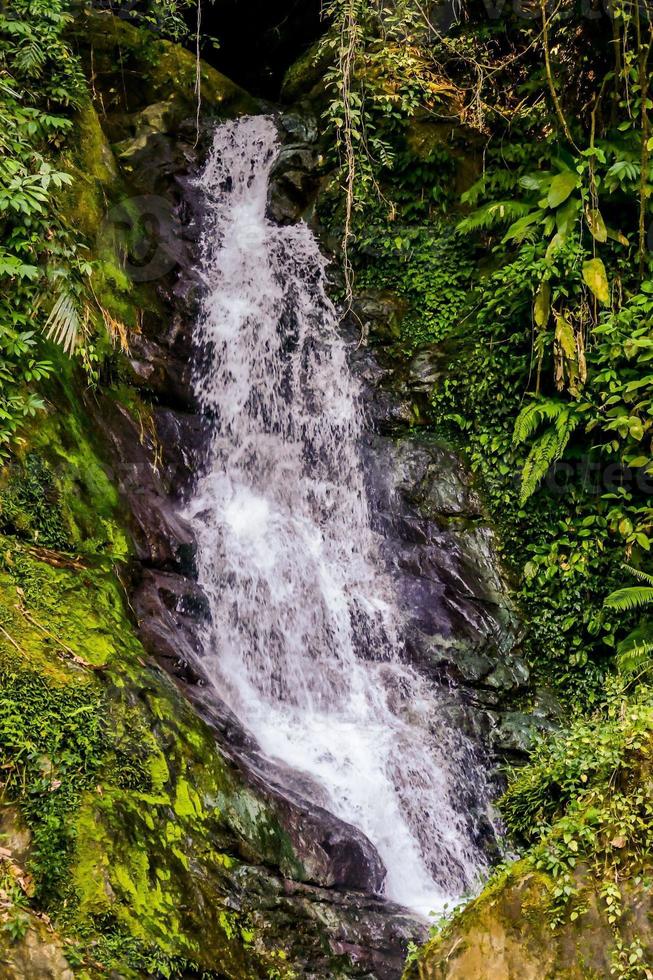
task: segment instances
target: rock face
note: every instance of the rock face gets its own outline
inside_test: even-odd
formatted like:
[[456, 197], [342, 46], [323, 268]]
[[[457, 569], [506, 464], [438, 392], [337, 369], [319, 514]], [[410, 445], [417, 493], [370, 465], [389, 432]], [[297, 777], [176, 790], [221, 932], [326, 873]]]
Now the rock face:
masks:
[[[587, 910], [580, 919], [554, 928], [546, 912], [551, 903], [552, 880], [543, 875], [527, 870], [522, 863], [516, 866], [505, 880], [469, 906], [441, 936], [426, 945], [416, 960], [405, 969], [404, 980], [588, 980], [616, 975], [611, 954], [615, 947], [615, 933], [600, 905], [597, 893], [586, 897]], [[653, 906], [649, 889], [643, 884], [627, 887], [624, 899], [629, 911], [624, 929], [626, 943], [634, 938], [646, 948], [652, 944], [651, 917]]]
[[74, 980], [74, 974], [64, 955], [62, 948], [55, 936], [51, 935], [43, 924], [35, 920], [34, 924], [28, 927], [23, 937], [15, 943], [0, 966], [0, 974], [4, 980]]

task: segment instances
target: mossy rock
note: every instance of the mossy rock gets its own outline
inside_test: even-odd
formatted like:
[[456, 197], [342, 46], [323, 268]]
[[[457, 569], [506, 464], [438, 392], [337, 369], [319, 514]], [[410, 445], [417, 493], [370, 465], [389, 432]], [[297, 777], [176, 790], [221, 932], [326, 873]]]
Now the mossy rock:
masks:
[[152, 949], [161, 961], [191, 963], [230, 977], [264, 976], [271, 951], [254, 943], [254, 929], [237, 884], [243, 849], [257, 861], [283, 865], [300, 877], [301, 868], [274, 814], [238, 781], [216, 748], [213, 736], [160, 672], [150, 669], [128, 618], [120, 586], [111, 570], [71, 567], [51, 553], [40, 554], [12, 538], [0, 541], [4, 568], [0, 573], [0, 751], [6, 795], [22, 813], [32, 837], [27, 869], [33, 875], [35, 908], [48, 911], [71, 946], [75, 958], [85, 960], [82, 949], [90, 941], [98, 946], [95, 956], [107, 967], [140, 969]]
[[[569, 918], [562, 924], [554, 924], [552, 910], [554, 881], [546, 875], [535, 871], [526, 861], [516, 864], [463, 910], [411, 960], [404, 973], [404, 980], [595, 980], [621, 974], [612, 970], [616, 936], [592, 883], [585, 880], [583, 870], [579, 869], [577, 884], [582, 894], [584, 913], [573, 921]], [[626, 915], [619, 928], [622, 943], [637, 941], [647, 950], [641, 969], [653, 963], [653, 901], [650, 888], [644, 883], [627, 882], [623, 887]], [[644, 972], [631, 975], [646, 976]]]
[[[217, 748], [214, 736], [162, 672], [149, 665], [132, 623], [121, 578], [128, 575], [132, 548], [120, 520], [119, 497], [88, 433], [88, 419], [77, 396], [75, 372], [69, 365], [50, 389], [51, 411], [28, 432], [22, 454], [5, 470], [0, 505], [4, 534], [0, 534], [0, 779], [3, 795], [28, 828], [30, 844], [25, 866], [34, 882], [25, 919], [17, 893], [9, 907], [21, 938], [7, 955], [7, 977], [20, 976], [10, 964], [33, 960], [44, 976], [68, 978], [68, 961], [81, 968], [81, 976], [94, 977], [116, 968], [125, 977], [152, 976], [153, 964], [165, 975], [181, 976], [188, 968], [235, 978], [265, 977], [274, 966], [280, 977], [289, 976], [280, 939], [261, 937], [239, 878], [254, 864], [274, 866], [301, 880], [304, 872], [274, 811], [242, 783]], [[50, 915], [63, 939], [42, 936], [37, 912]], [[130, 410], [139, 410], [135, 395]]]
[[[166, 103], [168, 107], [165, 125], [166, 131], [173, 131], [186, 118], [195, 119], [197, 112], [196, 84], [198, 67], [195, 55], [180, 45], [156, 38], [154, 34], [109, 13], [84, 9], [77, 18], [75, 29], [78, 44], [89, 75], [94, 81], [95, 91], [101, 95], [101, 111], [106, 117], [103, 121], [112, 143], [130, 137], [133, 131], [130, 116], [156, 103]], [[233, 82], [202, 60], [199, 65], [202, 116], [226, 118], [260, 110], [259, 103]]]
[[314, 44], [289, 67], [283, 79], [281, 94], [282, 100], [287, 103], [292, 103], [304, 98], [316, 98], [324, 97], [326, 91], [323, 81], [324, 76], [331, 63], [331, 52], [319, 41]]

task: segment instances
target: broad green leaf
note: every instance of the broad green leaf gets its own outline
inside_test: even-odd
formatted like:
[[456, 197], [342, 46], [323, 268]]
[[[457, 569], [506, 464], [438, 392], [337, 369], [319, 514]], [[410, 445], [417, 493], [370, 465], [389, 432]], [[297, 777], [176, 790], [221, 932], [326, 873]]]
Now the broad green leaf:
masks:
[[608, 304], [610, 300], [609, 286], [605, 267], [601, 259], [595, 258], [584, 262], [582, 272], [583, 280], [593, 294], [601, 303]]
[[567, 236], [557, 231], [549, 243], [546, 253], [546, 258], [549, 259], [564, 243]]
[[581, 201], [577, 198], [570, 198], [565, 204], [556, 211], [555, 216], [557, 230], [561, 235], [566, 237], [574, 226], [581, 208]]
[[626, 236], [619, 230], [613, 229], [608, 227], [606, 230], [608, 238], [618, 242], [623, 245], [628, 246], [629, 242]]
[[550, 208], [556, 208], [564, 202], [576, 188], [579, 182], [579, 175], [572, 171], [565, 171], [554, 176], [551, 182], [547, 198], [547, 203]]

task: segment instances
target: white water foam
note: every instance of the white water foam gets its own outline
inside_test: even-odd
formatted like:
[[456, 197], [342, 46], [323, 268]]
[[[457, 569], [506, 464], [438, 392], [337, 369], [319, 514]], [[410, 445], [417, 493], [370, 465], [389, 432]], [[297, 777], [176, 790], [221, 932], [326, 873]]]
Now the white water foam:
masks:
[[386, 896], [421, 913], [437, 910], [473, 885], [486, 865], [463, 801], [475, 796], [481, 809], [486, 806], [483, 774], [476, 769], [469, 743], [442, 721], [442, 694], [402, 659], [401, 619], [370, 520], [358, 447], [361, 427], [358, 386], [349, 370], [336, 312], [325, 291], [325, 262], [307, 225], [277, 226], [266, 218], [269, 178], [278, 148], [275, 125], [269, 117], [250, 117], [219, 126], [199, 185], [206, 199], [201, 265], [206, 290], [196, 330], [201, 351], [194, 378], [200, 401], [213, 426], [208, 466], [187, 509], [197, 531], [199, 578], [210, 600], [212, 623], [207, 629], [205, 666], [218, 692], [258, 741], [265, 755], [310, 776], [321, 788], [320, 804], [367, 835], [387, 867]]

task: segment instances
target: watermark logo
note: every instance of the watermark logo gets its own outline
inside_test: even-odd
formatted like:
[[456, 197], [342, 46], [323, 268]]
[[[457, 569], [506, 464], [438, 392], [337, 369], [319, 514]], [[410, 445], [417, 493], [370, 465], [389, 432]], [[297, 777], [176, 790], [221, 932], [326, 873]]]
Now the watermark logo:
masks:
[[172, 203], [164, 197], [149, 194], [128, 198], [111, 208], [107, 214], [98, 235], [100, 246], [108, 241], [112, 242], [122, 259], [124, 271], [134, 283], [150, 282], [165, 276], [181, 264], [185, 253], [181, 222]]

